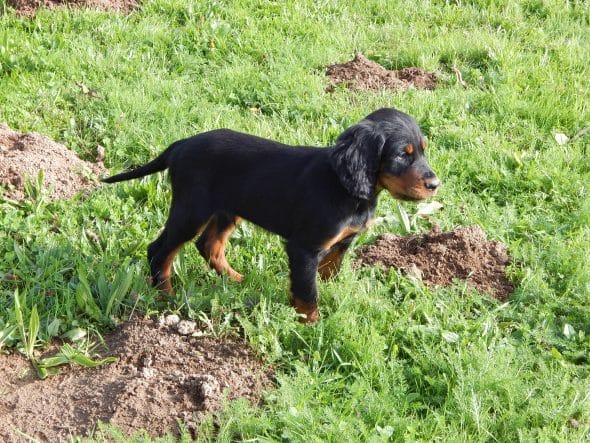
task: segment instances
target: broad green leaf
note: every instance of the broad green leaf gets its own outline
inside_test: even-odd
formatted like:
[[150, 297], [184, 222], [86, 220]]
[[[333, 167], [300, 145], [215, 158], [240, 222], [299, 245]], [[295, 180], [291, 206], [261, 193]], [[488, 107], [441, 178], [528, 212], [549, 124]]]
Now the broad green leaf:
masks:
[[81, 339], [86, 336], [87, 332], [87, 331], [81, 328], [77, 327], [72, 329], [71, 329], [63, 334], [63, 337], [75, 342]]
[[576, 334], [576, 332], [573, 326], [567, 323], [564, 325], [563, 332], [564, 336], [569, 339], [574, 338]]
[[399, 217], [402, 222], [402, 229], [403, 227], [405, 233], [408, 234], [411, 232], [411, 224], [410, 219], [407, 212], [400, 203], [397, 203], [397, 208]]
[[48, 368], [57, 366], [65, 364], [69, 362], [70, 360], [69, 358], [62, 354], [58, 353], [56, 356], [50, 357], [43, 359], [39, 362], [39, 365], [45, 368]]
[[6, 326], [3, 330], [0, 331], [0, 350], [4, 344], [4, 343], [8, 342], [8, 346], [10, 346], [11, 337], [13, 332], [17, 329], [17, 325]]
[[20, 301], [18, 290], [15, 290], [14, 295], [14, 308], [16, 321], [19, 329], [21, 342], [28, 357], [27, 334], [25, 329], [23, 316]]
[[558, 145], [562, 146], [566, 144], [567, 144], [568, 140], [569, 140], [568, 136], [562, 133], [556, 133], [555, 132], [554, 137]]
[[36, 369], [37, 374], [40, 379], [45, 379], [48, 375], [48, 370], [41, 366], [37, 366]]
[[74, 363], [86, 367], [92, 368], [118, 361], [117, 357], [109, 357], [98, 360], [93, 360], [81, 352], [75, 349], [69, 344], [66, 343], [61, 347], [59, 352], [54, 356], [43, 359], [36, 366], [39, 377], [44, 378], [50, 375], [58, 373], [57, 367], [67, 364]]
[[384, 437], [388, 438], [392, 437], [393, 433], [394, 433], [394, 429], [393, 427], [388, 425], [383, 427], [381, 427], [377, 425], [376, 427], [375, 425], [375, 431], [376, 429], [377, 433]]
[[419, 216], [424, 216], [424, 217], [432, 214], [442, 209], [443, 205], [441, 203], [434, 201], [430, 201], [432, 202], [424, 203], [419, 203], [417, 206], [417, 210], [416, 215]]
[[33, 356], [34, 346], [35, 345], [40, 327], [40, 322], [37, 307], [35, 304], [32, 309], [29, 321], [29, 328], [27, 341], [26, 346], [27, 351], [27, 355], [31, 357]]
[[21, 329], [22, 334], [20, 335], [24, 335], [24, 324], [23, 319], [18, 290], [15, 290], [14, 294], [14, 298], [15, 316], [17, 323]]
[[92, 368], [100, 366], [108, 363], [112, 363], [118, 360], [116, 357], [109, 357], [99, 360], [93, 360], [86, 356], [80, 353], [78, 353], [73, 356], [71, 360], [76, 363], [82, 366]]
[[101, 321], [103, 317], [101, 310], [94, 300], [90, 285], [87, 280], [85, 273], [79, 268], [78, 273], [79, 283], [76, 289], [75, 295], [77, 304], [88, 316], [97, 321]]
[[54, 337], [58, 335], [59, 333], [59, 328], [61, 324], [61, 320], [57, 318], [55, 318], [48, 324], [47, 328], [47, 332], [50, 337]]
[[453, 332], [447, 331], [443, 331], [442, 334], [443, 339], [447, 342], [450, 343], [456, 343], [459, 339], [461, 337], [457, 334]]

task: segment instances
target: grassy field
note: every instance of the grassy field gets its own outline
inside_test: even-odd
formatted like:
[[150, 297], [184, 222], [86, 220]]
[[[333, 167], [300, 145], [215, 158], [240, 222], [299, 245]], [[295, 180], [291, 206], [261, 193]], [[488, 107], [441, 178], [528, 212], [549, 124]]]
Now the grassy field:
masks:
[[[226, 320], [240, 323], [250, 344], [278, 368], [278, 383], [261, 407], [232, 403], [220, 413], [218, 434], [205, 424], [202, 439], [285, 441], [582, 441], [590, 439], [590, 133], [574, 137], [590, 125], [590, 3], [581, 0], [347, 1], [211, 1], [151, 0], [130, 15], [75, 10], [41, 11], [34, 20], [19, 18], [0, 0], [4, 14], [0, 18], [0, 120], [18, 131], [36, 131], [63, 142], [83, 158], [94, 159], [97, 143], [106, 148], [106, 165], [115, 170], [146, 161], [176, 139], [218, 127], [227, 127], [292, 144], [330, 145], [343, 129], [379, 107], [394, 106], [414, 116], [429, 139], [429, 161], [444, 183], [437, 198], [446, 208], [434, 217], [443, 230], [478, 223], [490, 237], [506, 243], [514, 260], [509, 272], [517, 290], [504, 305], [461, 286], [433, 290], [393, 272], [353, 268], [349, 256], [337, 280], [320, 284], [322, 322], [313, 327], [298, 325], [288, 304], [288, 266], [280, 239], [245, 223], [237, 230], [227, 255], [233, 267], [247, 276], [243, 285], [228, 283], [208, 269], [194, 247], [186, 247], [175, 262], [177, 297], [171, 308], [189, 317], [204, 311], [220, 329]], [[42, 196], [22, 205], [0, 200], [0, 272], [17, 275], [18, 282], [0, 280], [0, 334], [5, 346], [26, 348], [27, 337], [14, 328], [21, 314], [27, 326], [35, 305], [40, 321], [37, 347], [58, 335], [75, 336], [85, 331], [103, 332], [133, 310], [153, 314], [162, 309], [147, 282], [146, 247], [156, 236], [167, 215], [169, 192], [165, 174], [141, 181], [101, 187], [88, 198], [51, 202]], [[349, 60], [357, 50], [389, 68], [417, 66], [441, 73], [440, 87], [434, 91], [380, 92], [325, 91], [324, 65]], [[370, 242], [381, 231], [401, 232], [398, 224], [381, 225], [361, 237], [356, 245]], [[395, 213], [398, 202], [383, 196], [377, 216]], [[83, 95], [77, 81], [96, 91], [98, 97]], [[79, 290], [81, 274], [89, 281], [90, 293]], [[84, 297], [94, 299], [99, 310], [88, 309]], [[452, 68], [459, 68], [466, 86], [459, 84]], [[555, 134], [567, 134], [569, 143], [558, 144]], [[244, 302], [260, 301], [252, 311], [245, 310]], [[421, 220], [415, 230], [428, 231], [429, 224]], [[15, 288], [21, 309], [15, 310]], [[412, 214], [414, 205], [402, 204]]]

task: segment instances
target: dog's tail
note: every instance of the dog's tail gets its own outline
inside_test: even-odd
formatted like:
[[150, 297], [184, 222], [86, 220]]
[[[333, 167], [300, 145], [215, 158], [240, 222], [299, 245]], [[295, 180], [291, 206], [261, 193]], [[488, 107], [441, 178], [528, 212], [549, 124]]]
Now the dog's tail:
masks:
[[165, 170], [169, 167], [168, 161], [170, 155], [179, 142], [176, 142], [171, 145], [155, 159], [146, 164], [129, 171], [125, 172], [101, 179], [102, 182], [108, 183], [112, 183], [129, 180], [142, 177]]

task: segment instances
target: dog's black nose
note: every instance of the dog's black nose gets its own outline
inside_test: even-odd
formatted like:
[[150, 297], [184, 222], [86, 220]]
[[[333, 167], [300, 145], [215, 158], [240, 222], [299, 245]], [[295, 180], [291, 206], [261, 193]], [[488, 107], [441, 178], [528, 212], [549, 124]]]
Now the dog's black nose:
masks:
[[425, 182], [425, 187], [430, 190], [434, 190], [438, 188], [440, 185], [441, 184], [439, 179], [435, 176], [435, 177], [428, 179]]

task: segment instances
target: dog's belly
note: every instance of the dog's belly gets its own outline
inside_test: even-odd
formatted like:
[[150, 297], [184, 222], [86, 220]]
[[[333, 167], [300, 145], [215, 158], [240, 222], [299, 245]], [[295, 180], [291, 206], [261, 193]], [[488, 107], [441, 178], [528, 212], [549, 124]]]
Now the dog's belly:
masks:
[[289, 220], [289, 218], [282, 215], [278, 215], [274, 218], [260, 217], [258, 214], [248, 210], [244, 211], [237, 210], [236, 215], [256, 225], [265, 230], [273, 233], [285, 238], [289, 238], [292, 231], [292, 224]]
[[224, 213], [233, 216], [237, 216], [266, 230], [285, 238], [290, 236], [293, 226], [293, 220], [290, 212], [288, 213], [284, 207], [277, 207], [272, 205], [268, 199], [262, 198], [256, 201], [227, 202], [215, 205], [214, 213]]

